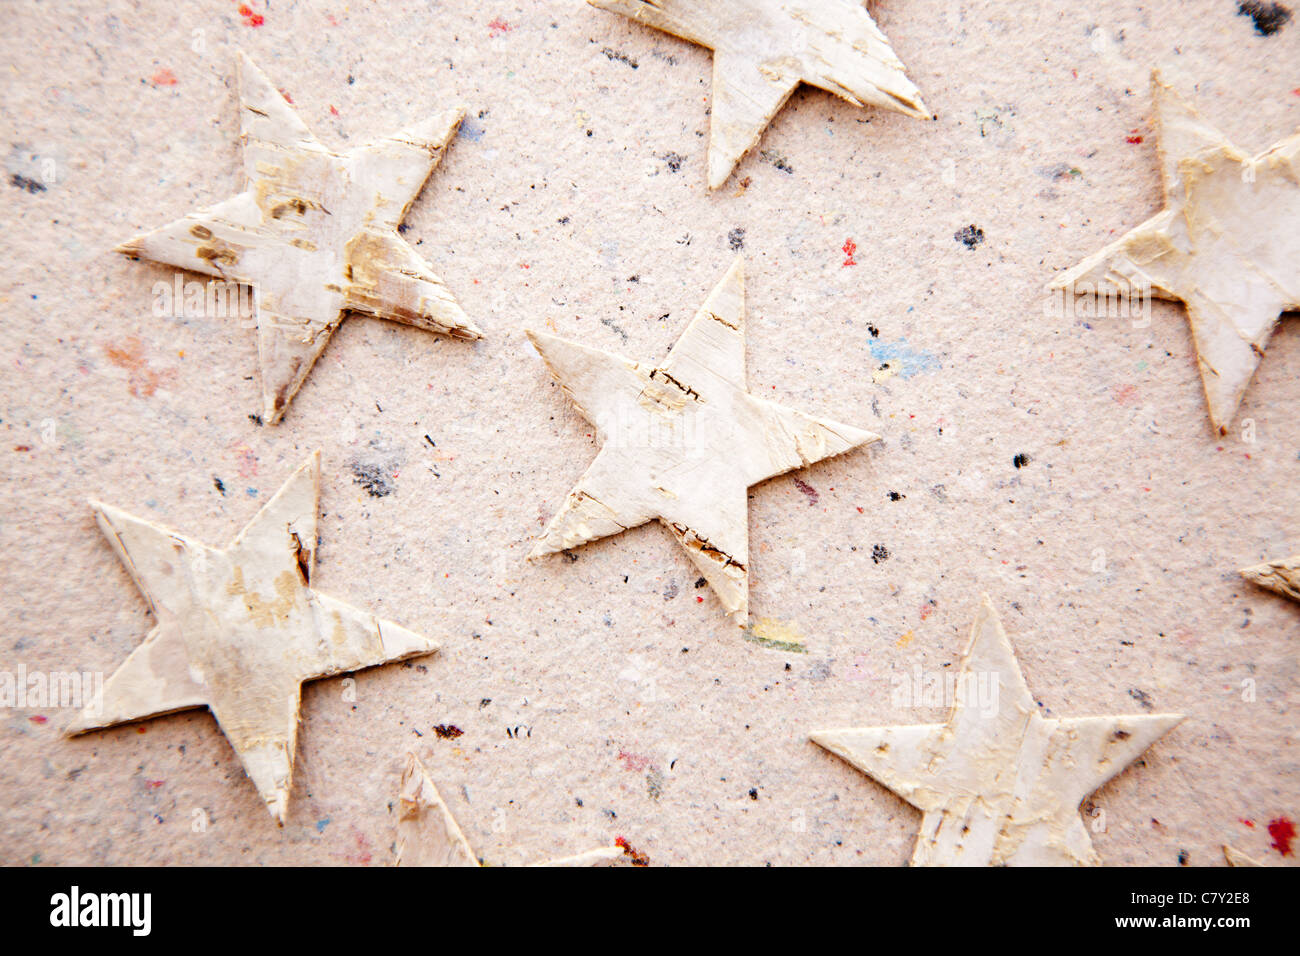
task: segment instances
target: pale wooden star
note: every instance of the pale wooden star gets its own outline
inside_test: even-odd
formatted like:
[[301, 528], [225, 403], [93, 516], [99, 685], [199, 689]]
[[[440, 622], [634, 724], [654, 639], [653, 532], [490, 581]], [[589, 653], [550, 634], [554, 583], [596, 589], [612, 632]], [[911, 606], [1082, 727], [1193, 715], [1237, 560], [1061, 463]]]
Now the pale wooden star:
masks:
[[1014, 652], [987, 595], [980, 607], [958, 678], [956, 700], [945, 724], [817, 731], [810, 738], [893, 791], [923, 813], [912, 865], [1096, 865], [1100, 862], [1078, 813], [1082, 800], [1116, 775], [1183, 719], [1182, 715], [1162, 714], [1076, 718], [1044, 718], [1024, 682]]
[[69, 735], [191, 708], [209, 707], [276, 821], [283, 825], [291, 788], [302, 682], [435, 652], [440, 644], [311, 588], [317, 539], [320, 457], [317, 451], [301, 466], [226, 549], [220, 550], [101, 503], [91, 502], [100, 526], [138, 586], [157, 622], [144, 641], [105, 683], [102, 706], [89, 706], [68, 730]]
[[659, 367], [650, 366], [545, 333], [526, 332], [559, 384], [594, 427], [603, 447], [534, 546], [530, 558], [557, 552], [658, 519], [675, 537], [718, 596], [730, 617], [743, 627], [748, 615], [748, 569], [747, 488], [759, 482], [880, 439], [877, 435], [828, 420], [817, 419], [753, 395], [746, 391], [743, 264], [738, 257]]
[[[396, 857], [395, 865], [409, 867], [478, 867], [482, 865], [421, 762], [413, 753], [408, 753], [400, 784]], [[530, 864], [534, 867], [576, 867], [608, 865], [626, 855], [620, 846], [611, 846], [594, 849], [574, 856]]]
[[1062, 273], [1051, 284], [1052, 289], [1126, 297], [1151, 296], [1185, 302], [1211, 419], [1219, 434], [1225, 433], [1283, 312], [1300, 308], [1300, 131], [1253, 158], [1204, 121], [1156, 72], [1151, 81], [1164, 185], [1165, 209], [1105, 248]]
[[347, 311], [359, 312], [464, 339], [482, 337], [439, 278], [397, 230], [460, 122], [464, 110], [449, 110], [393, 135], [339, 154], [321, 145], [263, 73], [244, 54], [240, 55], [241, 121], [246, 187], [240, 194], [122, 244], [117, 251], [255, 287], [264, 422], [277, 423]]
[[708, 184], [712, 190], [721, 186], [801, 81], [828, 91], [858, 106], [873, 105], [922, 119], [930, 118], [918, 90], [907, 77], [902, 64], [860, 0], [588, 0], [592, 4], [709, 48], [714, 51], [710, 141], [708, 156]]
[[1300, 601], [1300, 554], [1292, 557], [1263, 563], [1240, 569], [1239, 573], [1245, 578], [1262, 587], [1267, 588], [1294, 600]]

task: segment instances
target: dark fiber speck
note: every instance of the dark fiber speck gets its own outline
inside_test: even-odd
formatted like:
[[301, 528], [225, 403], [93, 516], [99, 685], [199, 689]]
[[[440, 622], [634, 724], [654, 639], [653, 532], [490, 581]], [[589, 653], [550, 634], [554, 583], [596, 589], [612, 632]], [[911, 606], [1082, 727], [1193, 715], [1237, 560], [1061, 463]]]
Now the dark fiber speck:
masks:
[[1244, 0], [1238, 4], [1238, 15], [1250, 17], [1253, 21], [1255, 30], [1258, 35], [1267, 37], [1275, 34], [1292, 19], [1292, 12], [1280, 3], [1274, 2], [1261, 2], [1261, 0]]
[[365, 489], [368, 494], [377, 498], [390, 495], [395, 489], [389, 477], [380, 465], [355, 462], [351, 466], [354, 476], [354, 482]]
[[954, 239], [963, 244], [969, 249], [973, 249], [984, 241], [985, 237], [983, 230], [973, 224], [960, 228], [954, 235]]

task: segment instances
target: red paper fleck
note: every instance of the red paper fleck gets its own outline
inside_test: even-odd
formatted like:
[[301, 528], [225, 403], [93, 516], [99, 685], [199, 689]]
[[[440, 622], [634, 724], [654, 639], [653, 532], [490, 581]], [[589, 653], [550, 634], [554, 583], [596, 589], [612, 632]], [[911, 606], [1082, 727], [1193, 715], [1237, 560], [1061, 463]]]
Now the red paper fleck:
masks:
[[330, 112], [333, 116], [340, 116], [339, 112], [335, 106], [331, 104], [329, 108]]
[[1244, 818], [1238, 818], [1241, 823], [1249, 828], [1254, 828], [1256, 823], [1252, 820]]
[[35, 715], [29, 718], [30, 722], [40, 725], [46, 724], [48, 722], [48, 718], [42, 715]]
[[642, 755], [630, 753], [620, 749], [617, 759], [623, 764], [624, 769], [630, 772], [640, 773], [646, 769], [650, 763], [650, 758]]
[[350, 857], [350, 862], [364, 864], [369, 864], [372, 860], [372, 853], [367, 839], [365, 835], [354, 827], [355, 840], [356, 846], [356, 854]]
[[287, 91], [283, 89], [279, 89], [279, 91], [282, 96], [288, 104], [294, 105], [294, 101], [291, 95]]
[[156, 86], [173, 86], [177, 85], [177, 79], [172, 70], [166, 67], [162, 67], [155, 72], [151, 79], [152, 84]]
[[161, 788], [164, 784], [164, 780], [150, 780], [146, 781], [147, 785], [150, 789], [156, 789]]
[[1136, 386], [1127, 383], [1114, 386], [1112, 392], [1114, 400], [1119, 404], [1126, 406], [1135, 403], [1138, 399], [1138, 390]]
[[817, 490], [809, 484], [796, 477], [792, 479], [798, 490], [809, 498], [809, 507], [815, 506], [818, 503], [819, 497]]
[[1133, 129], [1130, 134], [1126, 138], [1126, 142], [1130, 144], [1140, 144], [1144, 142], [1144, 138], [1137, 129]]
[[265, 22], [264, 15], [255, 12], [246, 4], [241, 4], [238, 8], [238, 13], [242, 17], [244, 24], [253, 27], [259, 27]]
[[1291, 856], [1293, 851], [1292, 843], [1296, 835], [1294, 822], [1284, 816], [1271, 820], [1268, 826], [1268, 831], [1273, 841], [1271, 846], [1284, 856]]
[[846, 258], [842, 264], [842, 267], [856, 266], [857, 264], [854, 255], [858, 247], [852, 238], [846, 238], [842, 248]]
[[499, 16], [489, 22], [490, 37], [496, 37], [511, 31], [514, 27]]

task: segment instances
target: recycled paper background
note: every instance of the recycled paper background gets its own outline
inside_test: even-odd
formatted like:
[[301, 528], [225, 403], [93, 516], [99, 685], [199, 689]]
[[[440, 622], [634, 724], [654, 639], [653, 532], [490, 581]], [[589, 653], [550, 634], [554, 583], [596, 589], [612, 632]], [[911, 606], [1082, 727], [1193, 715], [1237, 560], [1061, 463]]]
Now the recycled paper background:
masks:
[[[445, 642], [437, 656], [306, 685], [290, 821], [278, 830], [209, 714], [197, 710], [66, 740], [59, 708], [0, 708], [0, 863], [391, 863], [398, 778], [408, 748], [422, 758], [479, 855], [492, 864], [520, 864], [625, 839], [654, 864], [904, 864], [920, 814], [805, 738], [811, 728], [942, 721], [943, 707], [898, 705], [898, 678], [946, 673], [960, 659], [981, 591], [991, 594], [1044, 714], [1067, 716], [1179, 710], [1190, 718], [1092, 799], [1091, 838], [1105, 864], [1219, 865], [1225, 841], [1273, 864], [1295, 862], [1269, 846], [1268, 821], [1300, 815], [1298, 606], [1238, 579], [1238, 566], [1300, 552], [1300, 337], [1284, 322], [1226, 437], [1212, 434], [1182, 307], [1157, 302], [1148, 322], [1055, 309], [1043, 288], [1053, 274], [1149, 216], [1161, 201], [1147, 77], [1157, 63], [1205, 116], [1244, 148], [1260, 151], [1300, 125], [1300, 21], [1263, 37], [1230, 0], [879, 2], [876, 16], [937, 118], [929, 123], [851, 106], [817, 89], [797, 91], [723, 190], [705, 190], [710, 53], [579, 2], [256, 2], [112, 2], [10, 3], [0, 49], [5, 180], [0, 186], [0, 435], [0, 670], [112, 672], [152, 627], [144, 602], [91, 520], [92, 496], [221, 547], [314, 448], [323, 449], [319, 588]], [[115, 243], [234, 193], [240, 186], [235, 50], [249, 52], [326, 146], [353, 146], [459, 102], [470, 112], [407, 220], [406, 233], [488, 337], [471, 345], [360, 316], [344, 322], [279, 427], [259, 427], [255, 333], [235, 318], [155, 316], [153, 286], [174, 273], [112, 253]], [[752, 629], [733, 627], [666, 532], [653, 524], [531, 565], [523, 555], [597, 450], [591, 434], [522, 335], [527, 324], [647, 361], [661, 358], [738, 251], [746, 257], [749, 379], [754, 392], [883, 434], [883, 443], [751, 489]]]

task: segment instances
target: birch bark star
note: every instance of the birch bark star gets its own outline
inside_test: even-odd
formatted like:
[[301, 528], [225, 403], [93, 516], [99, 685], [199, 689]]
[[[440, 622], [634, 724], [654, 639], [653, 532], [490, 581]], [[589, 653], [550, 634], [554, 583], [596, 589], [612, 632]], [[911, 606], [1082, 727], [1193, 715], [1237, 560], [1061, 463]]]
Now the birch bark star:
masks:
[[812, 417], [749, 393], [746, 386], [743, 263], [738, 256], [660, 366], [646, 365], [557, 336], [525, 330], [556, 380], [595, 429], [603, 448], [534, 545], [530, 558], [562, 551], [657, 519], [671, 532], [737, 624], [747, 624], [749, 574], [747, 488], [762, 481], [879, 440], [879, 436], [851, 426]]
[[88, 706], [66, 731], [72, 735], [206, 705], [214, 716], [273, 817], [283, 826], [291, 790], [303, 682], [435, 652], [439, 643], [327, 595], [311, 586], [317, 542], [320, 452], [314, 453], [225, 549], [214, 549], [186, 536], [99, 502], [91, 502], [97, 521], [146, 600], [157, 624], [105, 684], [102, 702]]
[[708, 150], [708, 188], [719, 188], [801, 82], [824, 89], [857, 106], [874, 106], [921, 119], [931, 118], [917, 89], [905, 73], [904, 66], [860, 0], [614, 0], [588, 0], [591, 4], [713, 50], [713, 68], [710, 140]]
[[981, 603], [957, 680], [957, 693], [946, 723], [826, 730], [811, 733], [810, 739], [880, 783], [923, 813], [912, 859], [912, 865], [1097, 865], [1101, 863], [1079, 814], [1080, 802], [1122, 771], [1185, 718], [1179, 714], [1163, 713], [1082, 718], [1044, 718], [1021, 675], [1016, 656], [987, 595]]
[[[408, 754], [400, 781], [395, 865], [401, 867], [478, 867], [483, 866], [420, 760], [413, 754]], [[628, 855], [622, 847], [615, 845], [593, 849], [576, 855], [528, 864], [532, 867], [576, 867], [609, 866]]]
[[121, 244], [118, 252], [254, 287], [264, 423], [277, 424], [347, 312], [358, 312], [462, 339], [478, 339], [482, 334], [461, 309], [444, 283], [397, 230], [459, 125], [464, 110], [451, 109], [397, 133], [340, 154], [321, 146], [269, 79], [242, 53], [240, 57], [241, 116], [245, 189], [233, 197]]
[[1225, 435], [1283, 312], [1300, 309], [1300, 130], [1252, 157], [1203, 120], [1177, 92], [1162, 81], [1158, 71], [1151, 76], [1163, 182], [1164, 209], [1118, 239], [1059, 275], [1048, 288], [1083, 295], [1101, 294], [1129, 298], [1151, 296], [1185, 303], [1212, 426]]

